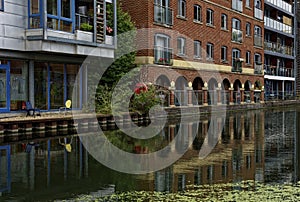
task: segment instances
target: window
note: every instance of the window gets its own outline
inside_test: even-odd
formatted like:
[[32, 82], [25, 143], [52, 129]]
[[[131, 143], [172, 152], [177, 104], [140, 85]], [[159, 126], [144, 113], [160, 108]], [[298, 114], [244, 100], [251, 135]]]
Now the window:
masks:
[[201, 58], [201, 42], [199, 41], [194, 41], [194, 58]]
[[262, 63], [261, 54], [257, 53], [255, 53], [254, 58], [255, 65], [256, 64], [261, 64]]
[[182, 17], [186, 17], [186, 1], [184, 0], [178, 0], [178, 15]]
[[250, 23], [246, 23], [246, 36], [251, 36], [251, 24]]
[[178, 55], [185, 55], [185, 38], [179, 37], [177, 40], [177, 51]]
[[171, 64], [171, 58], [172, 50], [170, 47], [170, 37], [166, 35], [162, 34], [156, 34], [155, 37], [154, 58], [154, 62], [157, 64]]
[[0, 0], [0, 11], [3, 11], [4, 9], [4, 0]]
[[158, 23], [169, 25], [173, 25], [173, 12], [169, 7], [169, 0], [155, 0], [154, 5], [154, 21]]
[[221, 17], [221, 28], [225, 30], [227, 30], [227, 15], [226, 14], [222, 14]]
[[232, 49], [232, 71], [235, 72], [241, 72], [242, 64], [243, 60], [241, 58], [241, 51], [238, 49]]
[[251, 63], [251, 58], [250, 60], [251, 56], [251, 52], [249, 51], [247, 51], [246, 54], [246, 64], [250, 65], [249, 64]]
[[246, 5], [245, 6], [249, 8], [250, 8], [250, 0], [246, 0]]
[[194, 21], [201, 22], [202, 21], [201, 14], [201, 6], [197, 5], [194, 5]]
[[255, 7], [259, 9], [261, 9], [261, 1], [260, 0], [256, 0]]
[[[42, 26], [42, 24], [40, 18], [41, 18], [40, 11], [40, 0], [30, 0], [29, 11], [29, 28], [41, 28]], [[0, 1], [1, 3], [1, 0]]]
[[207, 60], [213, 60], [213, 44], [212, 43], [208, 43], [206, 48], [207, 56]]
[[68, 32], [72, 32], [73, 28], [72, 24], [73, 24], [71, 11], [75, 4], [75, 0], [47, 0], [47, 28], [64, 31]]
[[241, 21], [235, 18], [232, 18], [232, 41], [242, 43], [243, 34], [241, 30]]
[[263, 44], [262, 38], [262, 34], [261, 27], [257, 26], [255, 26], [254, 29], [254, 45], [257, 46], [262, 47], [262, 42]]
[[226, 46], [222, 46], [221, 49], [221, 60], [222, 62], [226, 62], [227, 60], [227, 47]]
[[208, 25], [213, 25], [213, 10], [209, 9], [207, 9], [206, 22]]

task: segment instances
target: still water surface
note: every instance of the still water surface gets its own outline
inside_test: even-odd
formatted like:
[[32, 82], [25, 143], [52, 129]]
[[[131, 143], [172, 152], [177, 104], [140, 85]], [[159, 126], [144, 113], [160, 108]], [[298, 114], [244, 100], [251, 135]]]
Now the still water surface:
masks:
[[[293, 183], [299, 181], [299, 138], [300, 108], [278, 110], [257, 110], [245, 112], [230, 113], [224, 118], [216, 117], [216, 120], [203, 118], [196, 123], [177, 123], [173, 121], [166, 125], [164, 129], [155, 137], [148, 141], [138, 141], [126, 136], [117, 130], [108, 130], [105, 135], [118, 147], [133, 153], [146, 153], [165, 146], [171, 141], [179, 130], [183, 130], [189, 138], [190, 132], [196, 132], [196, 137], [184, 156], [173, 165], [157, 172], [141, 175], [134, 175], [121, 173], [111, 170], [97, 162], [87, 151], [81, 143], [79, 138], [69, 132], [53, 137], [53, 132], [46, 133], [47, 138], [1, 145], [0, 172], [0, 201], [52, 201], [72, 198], [82, 194], [103, 195], [119, 192], [138, 190], [169, 192], [184, 191], [187, 185], [211, 184], [233, 182], [239, 182], [245, 180], [253, 180], [267, 184], [280, 183]], [[204, 159], [198, 158], [200, 148], [204, 144], [209, 144], [209, 140], [205, 139], [209, 127], [213, 124], [217, 124], [221, 122], [225, 124], [220, 133], [220, 137], [217, 144], [211, 153]], [[68, 152], [63, 145], [65, 141], [71, 144]], [[186, 144], [186, 140], [177, 144]]]

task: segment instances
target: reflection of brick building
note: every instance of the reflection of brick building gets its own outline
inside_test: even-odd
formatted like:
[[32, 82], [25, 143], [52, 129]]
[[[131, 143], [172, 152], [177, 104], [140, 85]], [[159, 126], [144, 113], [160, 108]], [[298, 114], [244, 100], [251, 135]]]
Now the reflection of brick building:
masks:
[[[205, 144], [210, 144], [210, 140], [207, 134], [207, 130], [211, 122], [206, 120], [199, 121], [198, 132], [194, 131], [195, 127], [191, 130], [187, 129], [195, 124], [188, 123], [180, 125], [184, 130], [197, 133], [196, 137], [192, 145], [181, 159], [172, 166], [163, 170], [147, 175], [144, 179], [150, 181], [141, 185], [141, 190], [165, 191], [174, 192], [185, 189], [186, 185], [198, 185], [216, 183], [239, 182], [243, 180], [262, 180], [264, 169], [264, 113], [256, 112], [249, 112], [245, 114], [237, 114], [227, 117], [225, 124], [224, 128], [221, 132], [221, 136], [218, 143], [211, 153], [205, 159], [199, 159], [199, 149]], [[170, 134], [175, 128], [175, 135], [178, 127], [170, 124]], [[225, 121], [220, 118], [216, 118], [217, 122]], [[188, 137], [192, 134], [185, 134]]]
[[[147, 28], [154, 29], [150, 32], [141, 33], [142, 39], [138, 43], [145, 43], [148, 49], [144, 49], [138, 52], [137, 63], [144, 64], [148, 67], [148, 78], [151, 82], [163, 85], [169, 88], [173, 80], [178, 97], [175, 104], [180, 105], [184, 105], [188, 104], [185, 98], [186, 87], [191, 86], [197, 94], [199, 99], [193, 101], [193, 104], [215, 104], [219, 103], [227, 104], [236, 102], [240, 103], [246, 101], [245, 99], [255, 101], [263, 100], [263, 94], [260, 93], [264, 84], [262, 67], [263, 57], [263, 9], [264, 5], [262, 1], [258, 6], [254, 6], [254, 1], [246, 1], [246, 3], [240, 0], [224, 1], [199, 1], [171, 0], [139, 1], [129, 0], [122, 3], [123, 8], [130, 14], [138, 29]], [[170, 70], [176, 71], [180, 75], [173, 75]], [[257, 88], [257, 99], [255, 99], [254, 89]]]

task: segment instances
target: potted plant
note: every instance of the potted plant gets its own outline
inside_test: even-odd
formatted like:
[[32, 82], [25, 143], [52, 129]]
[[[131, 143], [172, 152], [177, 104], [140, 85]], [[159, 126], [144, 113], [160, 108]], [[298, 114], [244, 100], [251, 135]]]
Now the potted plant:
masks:
[[80, 26], [80, 30], [85, 31], [91, 32], [93, 28], [93, 26], [88, 24], [89, 23], [82, 23]]

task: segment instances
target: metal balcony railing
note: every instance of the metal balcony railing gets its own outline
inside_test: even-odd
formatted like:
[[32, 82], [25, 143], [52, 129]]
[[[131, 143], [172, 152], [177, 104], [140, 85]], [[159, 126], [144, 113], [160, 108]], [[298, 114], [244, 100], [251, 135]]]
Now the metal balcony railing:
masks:
[[293, 68], [288, 68], [279, 66], [265, 65], [264, 66], [264, 74], [266, 75], [277, 76], [290, 77], [294, 77], [294, 72]]
[[233, 28], [232, 29], [232, 41], [242, 43], [243, 41], [243, 32], [240, 30]]
[[168, 25], [173, 25], [173, 10], [167, 7], [162, 6], [160, 5], [154, 4], [154, 21], [157, 23]]
[[76, 27], [75, 29], [80, 29], [80, 28], [83, 23], [88, 23], [89, 25], [89, 18], [88, 16], [77, 13], [75, 15], [76, 20], [76, 24], [75, 28]]
[[254, 66], [254, 74], [262, 74], [263, 73], [262, 69], [263, 65], [260, 63], [255, 63]]
[[234, 58], [233, 61], [232, 68], [232, 72], [240, 72], [241, 74], [242, 70], [242, 62], [244, 62], [239, 59], [241, 58]]
[[264, 41], [264, 50], [266, 50], [279, 53], [288, 55], [292, 56], [294, 55], [293, 52], [293, 47], [289, 46], [286, 46], [282, 45], [279, 43], [272, 42], [268, 41]]
[[292, 5], [282, 0], [265, 0], [265, 1], [270, 3], [290, 13], [293, 13], [293, 10]]
[[239, 0], [232, 0], [232, 9], [242, 12], [243, 10], [243, 1]]
[[289, 34], [293, 34], [293, 31], [292, 26], [284, 24], [285, 23], [280, 22], [265, 16], [264, 19], [264, 26], [266, 26], [282, 32]]
[[262, 10], [258, 8], [254, 8], [254, 17], [258, 19], [263, 20], [263, 11]]
[[168, 65], [172, 65], [173, 61], [172, 58], [172, 53], [173, 49], [165, 47], [159, 46], [155, 46], [154, 49], [154, 63], [157, 64]]

